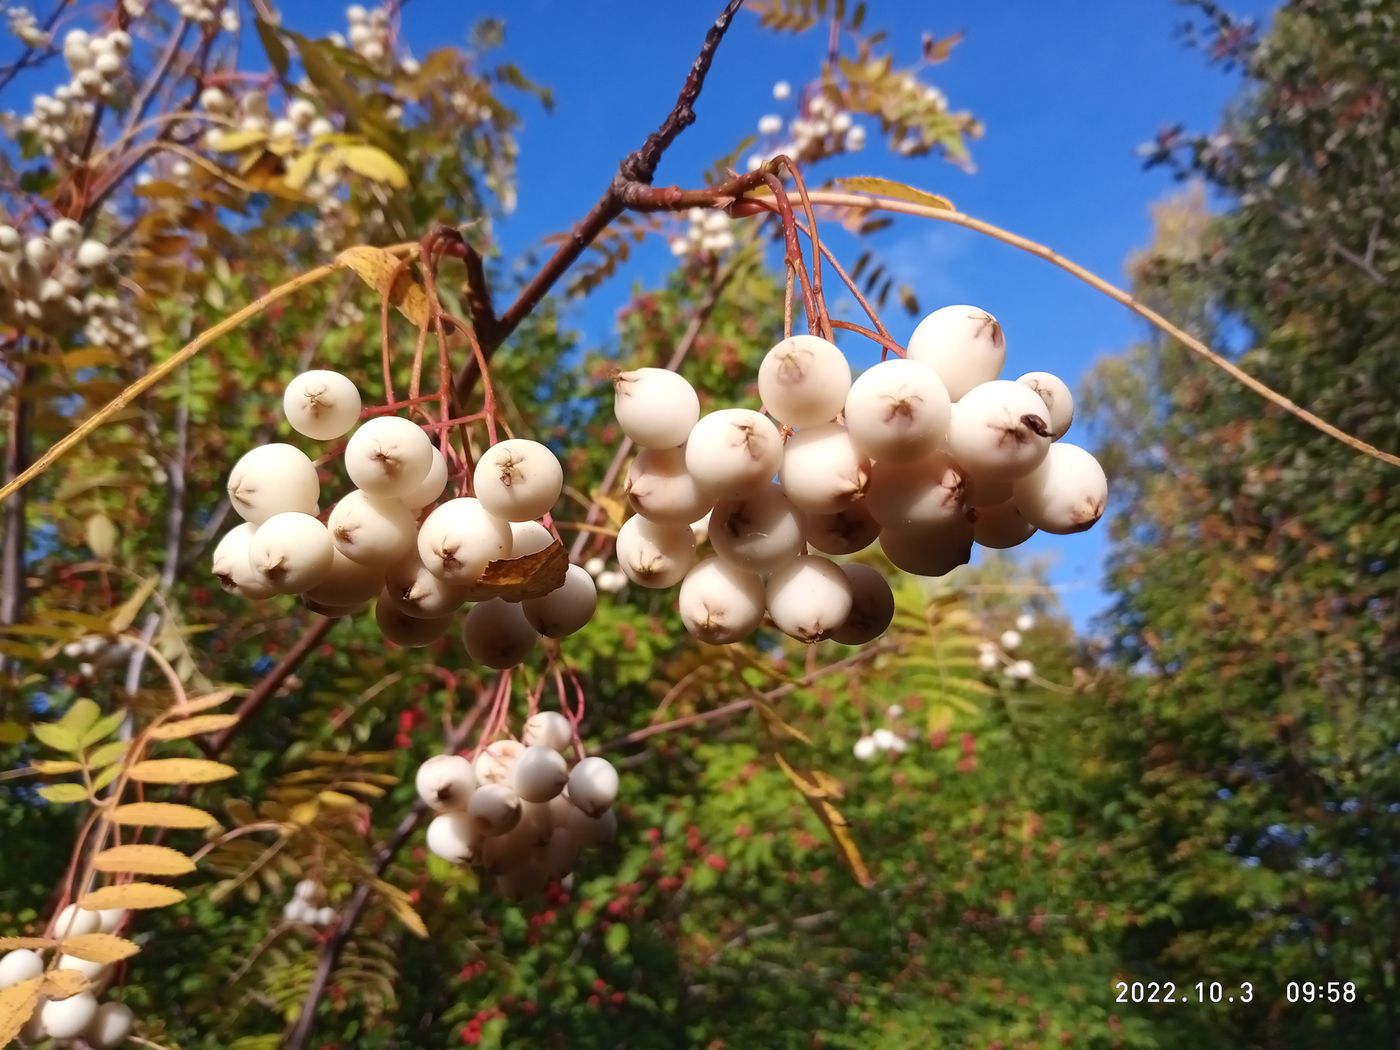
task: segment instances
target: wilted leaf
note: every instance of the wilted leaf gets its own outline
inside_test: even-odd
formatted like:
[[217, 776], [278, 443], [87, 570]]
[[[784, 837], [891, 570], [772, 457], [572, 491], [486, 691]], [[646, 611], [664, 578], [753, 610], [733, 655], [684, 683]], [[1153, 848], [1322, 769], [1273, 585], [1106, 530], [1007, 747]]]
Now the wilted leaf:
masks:
[[95, 870], [106, 872], [150, 875], [173, 876], [187, 874], [195, 870], [195, 865], [189, 857], [175, 849], [151, 844], [130, 844], [110, 848], [99, 853], [93, 858], [92, 865]]
[[160, 827], [176, 829], [200, 829], [214, 826], [218, 823], [212, 815], [198, 808], [181, 804], [154, 802], [138, 802], [115, 807], [109, 814], [111, 820], [118, 825], [149, 827]]
[[188, 738], [194, 736], [215, 732], [237, 724], [238, 716], [234, 714], [210, 714], [167, 723], [154, 727], [150, 732], [150, 738], [163, 741]]
[[230, 778], [237, 774], [237, 770], [228, 764], [198, 759], [173, 758], [148, 760], [137, 763], [130, 768], [130, 775], [132, 779], [142, 783], [175, 784], [190, 783], [195, 784], [208, 783]]
[[103, 887], [84, 896], [78, 902], [80, 907], [91, 910], [129, 909], [133, 910], [161, 908], [175, 904], [185, 899], [184, 893], [172, 887], [154, 883], [134, 882], [121, 885]]
[[495, 561], [488, 565], [479, 581], [472, 587], [472, 591], [488, 597], [499, 597], [512, 603], [545, 596], [564, 584], [569, 562], [567, 553], [561, 543], [556, 540], [543, 550], [520, 558]]
[[140, 950], [138, 945], [126, 939], [105, 933], [93, 933], [62, 940], [61, 946], [62, 952], [87, 961], [104, 964], [114, 963], [134, 955]]
[[381, 249], [369, 246], [357, 246], [345, 250], [337, 256], [337, 263], [352, 270], [382, 297], [387, 296], [390, 301], [409, 322], [419, 327], [425, 327], [429, 321], [429, 307], [426, 294], [408, 265], [400, 266], [399, 258]]
[[428, 938], [428, 931], [422, 918], [409, 901], [395, 896], [388, 896], [387, 899], [390, 909], [404, 926], [418, 937], [424, 939]]
[[762, 701], [756, 700], [755, 707], [764, 721], [766, 729], [773, 738], [778, 740], [787, 739], [794, 739], [808, 744], [812, 743], [811, 737], [785, 722], [770, 705]]
[[0, 1046], [8, 1046], [13, 1042], [35, 1011], [39, 1003], [43, 978], [35, 977], [0, 990]]
[[892, 180], [876, 177], [847, 177], [834, 180], [835, 185], [853, 191], [888, 197], [943, 210], [955, 210], [951, 201], [944, 197]]

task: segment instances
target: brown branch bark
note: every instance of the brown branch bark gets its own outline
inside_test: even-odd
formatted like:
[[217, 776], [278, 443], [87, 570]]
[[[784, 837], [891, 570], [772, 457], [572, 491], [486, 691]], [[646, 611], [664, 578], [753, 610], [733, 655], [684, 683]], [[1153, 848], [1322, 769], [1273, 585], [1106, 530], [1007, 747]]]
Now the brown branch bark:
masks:
[[[26, 594], [26, 566], [25, 561], [27, 500], [21, 494], [5, 506], [3, 525], [3, 540], [0, 546], [0, 626], [12, 626], [21, 620]], [[28, 366], [23, 358], [17, 357], [14, 367], [15, 375], [12, 392], [13, 408], [8, 428], [1, 481], [8, 484], [29, 466], [30, 436], [28, 424], [30, 409], [25, 387]], [[0, 653], [0, 687], [8, 675], [10, 660]]]

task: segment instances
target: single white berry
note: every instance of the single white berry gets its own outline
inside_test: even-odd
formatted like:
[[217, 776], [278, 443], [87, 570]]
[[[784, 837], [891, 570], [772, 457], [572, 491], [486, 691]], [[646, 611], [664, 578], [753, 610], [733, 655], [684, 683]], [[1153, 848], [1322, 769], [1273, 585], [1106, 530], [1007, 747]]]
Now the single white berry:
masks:
[[628, 582], [628, 577], [620, 571], [609, 569], [599, 574], [596, 578], [596, 586], [601, 593], [619, 594], [626, 589]]
[[514, 438], [499, 442], [486, 450], [478, 461], [473, 476], [473, 492], [489, 513], [508, 521], [526, 521], [539, 518], [548, 513], [562, 494], [563, 472], [558, 459], [548, 447], [536, 441]]
[[568, 778], [568, 796], [571, 803], [585, 814], [597, 818], [612, 806], [618, 796], [619, 780], [617, 771], [611, 763], [601, 757], [591, 756], [582, 760], [575, 765]]
[[1001, 649], [1008, 652], [1014, 651], [1021, 644], [1022, 638], [1020, 633], [1013, 629], [1008, 629], [1002, 633], [999, 639], [999, 644]]
[[284, 443], [273, 443], [254, 448], [239, 459], [230, 474], [227, 489], [232, 507], [245, 521], [260, 524], [277, 513], [296, 512], [313, 515], [317, 514], [320, 486], [315, 464], [298, 448]]
[[627, 472], [624, 491], [633, 510], [654, 522], [665, 524], [691, 523], [700, 518], [712, 507], [714, 500], [701, 489], [686, 468], [686, 456], [684, 447], [659, 449], [643, 449], [631, 463]]
[[996, 669], [999, 663], [998, 657], [995, 651], [984, 651], [979, 653], [978, 660], [979, 668], [984, 671], [992, 671]]
[[508, 784], [511, 770], [526, 745], [511, 739], [500, 739], [489, 744], [478, 753], [473, 764], [478, 784]]
[[991, 549], [1010, 549], [1024, 542], [1037, 531], [1035, 526], [1026, 521], [1012, 501], [989, 507], [983, 507], [968, 512], [974, 526], [974, 539], [979, 545]]
[[607, 564], [605, 560], [598, 556], [593, 556], [584, 562], [584, 569], [596, 580], [607, 568]]
[[925, 317], [911, 336], [907, 348], [908, 358], [930, 366], [943, 382], [951, 399], [956, 402], [975, 386], [996, 379], [1005, 363], [1006, 341], [1001, 325], [991, 314], [981, 308], [965, 305], [955, 305], [942, 308]]
[[440, 814], [429, 823], [426, 834], [426, 845], [433, 854], [452, 863], [466, 864], [474, 857], [474, 838], [471, 833], [471, 823], [466, 813], [451, 812]]
[[1039, 371], [1027, 373], [1015, 381], [1035, 391], [1046, 407], [1052, 440], [1058, 440], [1067, 433], [1073, 420], [1074, 408], [1073, 396], [1067, 384], [1057, 376], [1047, 372]]
[[884, 634], [891, 624], [895, 611], [895, 602], [889, 583], [879, 571], [870, 566], [857, 563], [840, 565], [852, 588], [852, 608], [845, 621], [830, 637], [841, 644], [860, 645], [870, 642]]
[[961, 517], [938, 525], [899, 529], [886, 529], [880, 534], [880, 548], [895, 567], [912, 574], [929, 577], [939, 577], [968, 562], [971, 557], [973, 541], [973, 526]]
[[558, 639], [574, 633], [589, 623], [597, 608], [597, 587], [592, 577], [579, 565], [570, 565], [567, 570], [564, 583], [544, 596], [523, 601], [521, 607], [526, 619], [536, 631], [545, 636]]
[[503, 835], [512, 830], [520, 821], [522, 810], [521, 800], [512, 789], [501, 783], [482, 784], [473, 795], [467, 811], [467, 815], [472, 833], [484, 837]]
[[1016, 619], [1015, 623], [1017, 631], [1028, 632], [1034, 628], [1036, 621], [1035, 616], [1030, 613], [1021, 613]]
[[722, 409], [703, 416], [691, 431], [686, 444], [685, 462], [688, 471], [702, 490], [715, 499], [740, 497], [771, 481], [781, 465], [783, 446], [779, 431], [767, 417], [748, 409]]
[[69, 904], [59, 912], [53, 923], [52, 929], [53, 935], [61, 939], [82, 936], [100, 931], [101, 920], [98, 912], [80, 908], [75, 904]]
[[419, 797], [429, 806], [438, 812], [455, 811], [465, 811], [477, 784], [472, 762], [460, 755], [446, 754], [431, 757], [419, 767], [415, 779], [415, 784]]
[[859, 738], [853, 747], [853, 754], [858, 760], [868, 761], [874, 758], [878, 750], [876, 743], [873, 737], [867, 735]]
[[798, 431], [786, 443], [780, 473], [781, 486], [795, 507], [804, 512], [826, 514], [838, 512], [862, 499], [869, 479], [871, 462], [855, 449], [845, 427], [836, 423], [826, 423]]
[[1051, 446], [1044, 460], [1034, 471], [1018, 479], [1013, 486], [1013, 497], [1017, 507], [1029, 522], [1045, 532], [1062, 535], [1085, 531], [1097, 522], [1105, 510], [1108, 494], [1107, 479], [1102, 467], [1092, 454], [1077, 446], [1066, 443], [1057, 443]]
[[425, 647], [441, 639], [452, 626], [452, 617], [429, 618], [407, 615], [381, 596], [375, 607], [375, 615], [377, 626], [386, 640], [396, 645], [407, 648]]
[[833, 514], [807, 514], [804, 518], [804, 536], [809, 546], [822, 553], [832, 555], [848, 555], [864, 550], [879, 537], [881, 526], [872, 515], [866, 501], [862, 500]]
[[787, 496], [783, 487], [771, 484], [747, 496], [716, 503], [711, 518], [711, 543], [717, 555], [726, 562], [748, 573], [766, 574], [804, 553], [804, 518]]
[[946, 387], [936, 373], [923, 362], [910, 359], [890, 359], [872, 367], [855, 380], [847, 396], [844, 409], [844, 421], [854, 447], [867, 458], [894, 462], [909, 462], [925, 459], [945, 448], [951, 401]]
[[978, 385], [967, 392], [952, 408], [948, 442], [951, 458], [967, 473], [986, 482], [1012, 481], [1029, 473], [1044, 460], [1051, 445], [1045, 406], [1038, 395], [1028, 387], [1007, 380], [996, 380]]
[[17, 949], [0, 956], [0, 990], [25, 981], [41, 976], [44, 971], [44, 959], [38, 952], [28, 949]]
[[282, 594], [301, 594], [314, 588], [327, 579], [334, 564], [335, 547], [325, 526], [311, 515], [297, 512], [276, 514], [259, 525], [249, 545], [249, 564], [262, 580]]
[[258, 527], [250, 522], [245, 522], [234, 528], [222, 538], [216, 547], [212, 559], [212, 572], [226, 591], [249, 600], [263, 600], [275, 595], [279, 592], [266, 580], [252, 568], [249, 556], [249, 548]]
[[475, 604], [468, 614], [463, 625], [463, 639], [469, 656], [475, 661], [492, 668], [502, 670], [519, 665], [529, 656], [538, 640], [539, 633], [529, 622], [519, 604], [495, 598]]
[[766, 599], [768, 612], [779, 629], [798, 640], [811, 643], [828, 637], [845, 623], [852, 609], [853, 593], [850, 582], [840, 566], [821, 556], [807, 555], [793, 561], [773, 572], [766, 582]]
[[558, 795], [569, 781], [569, 772], [564, 758], [558, 751], [546, 746], [534, 745], [526, 747], [517, 760], [511, 774], [511, 785], [522, 800], [531, 803], [545, 803]]
[[51, 1039], [72, 1039], [82, 1034], [96, 1016], [99, 1006], [94, 995], [89, 992], [83, 992], [62, 1000], [50, 1000], [42, 1006], [39, 1014], [44, 1033]]
[[657, 589], [669, 587], [679, 582], [694, 562], [695, 554], [694, 536], [688, 525], [658, 525], [638, 515], [627, 520], [620, 530], [616, 542], [616, 553], [622, 571], [634, 582], [645, 587]]
[[1004, 674], [1012, 680], [1027, 681], [1034, 675], [1034, 664], [1028, 660], [1021, 659], [1013, 662], [1006, 667]]
[[72, 955], [60, 954], [55, 968], [62, 970], [70, 970], [78, 972], [88, 979], [90, 984], [95, 984], [109, 971], [109, 965], [80, 958]]
[[964, 474], [942, 454], [914, 464], [878, 461], [872, 465], [870, 478], [866, 491], [865, 506], [883, 529], [906, 529], [935, 526], [964, 518]]
[[324, 890], [316, 880], [307, 878], [299, 881], [294, 888], [294, 899], [313, 904], [318, 903], [324, 895]]
[[449, 473], [446, 461], [439, 449], [435, 446], [432, 451], [432, 463], [427, 473], [419, 483], [407, 491], [396, 497], [403, 506], [415, 512], [437, 501], [446, 489], [449, 478]]
[[758, 391], [766, 410], [778, 420], [791, 427], [815, 426], [830, 421], [841, 411], [851, 384], [850, 365], [836, 344], [812, 335], [796, 335], [781, 341], [766, 354], [759, 366], [757, 378]]
[[645, 449], [671, 449], [682, 445], [700, 416], [699, 399], [691, 384], [677, 373], [664, 369], [647, 367], [629, 371], [621, 371], [614, 375], [614, 414], [624, 433], [639, 447]]
[[508, 523], [490, 513], [474, 497], [463, 497], [450, 500], [433, 509], [418, 531], [418, 551], [423, 564], [430, 572], [447, 582], [462, 586], [477, 582], [487, 565], [494, 561], [511, 558], [512, 534]]
[[740, 569], [716, 557], [699, 562], [686, 576], [681, 585], [677, 603], [678, 611], [687, 630], [692, 636], [708, 644], [721, 645], [739, 641], [753, 633], [760, 625], [767, 604], [762, 577]]
[[555, 542], [555, 538], [542, 523], [534, 521], [508, 522], [511, 534], [511, 561], [544, 551]]
[[380, 593], [385, 581], [384, 573], [380, 569], [351, 560], [338, 549], [333, 549], [332, 563], [328, 573], [319, 583], [303, 593], [305, 598], [323, 606], [335, 608], [348, 608], [358, 606], [370, 600]]
[[368, 420], [353, 433], [345, 449], [344, 458], [346, 470], [356, 487], [373, 496], [396, 497], [414, 490], [426, 477], [433, 464], [431, 440], [419, 426], [406, 418], [391, 416], [382, 416]]
[[283, 401], [284, 413], [291, 427], [299, 433], [317, 440], [331, 440], [347, 434], [355, 425], [361, 410], [361, 397], [354, 383], [341, 373], [327, 370], [311, 370], [296, 376], [285, 389]]
[[127, 916], [127, 911], [123, 909], [105, 909], [98, 912], [99, 918], [99, 932], [111, 934], [120, 926]]
[[106, 245], [94, 240], [86, 240], [80, 245], [76, 254], [76, 261], [79, 267], [86, 269], [94, 269], [105, 264], [109, 257], [109, 251]]
[[83, 1034], [84, 1039], [96, 1050], [110, 1050], [121, 1046], [127, 1039], [133, 1027], [134, 1017], [131, 1008], [124, 1003], [111, 1001], [99, 1005], [94, 1018]]
[[530, 717], [525, 723], [522, 734], [524, 745], [549, 747], [562, 753], [570, 747], [573, 739], [573, 726], [563, 714], [553, 711], [541, 711]]
[[54, 222], [49, 228], [48, 235], [58, 247], [68, 248], [76, 246], [82, 238], [82, 226], [77, 222], [68, 218], [63, 218]]
[[386, 568], [399, 562], [411, 553], [416, 543], [418, 534], [412, 512], [395, 500], [373, 496], [360, 490], [352, 490], [335, 505], [328, 516], [327, 527], [336, 548], [349, 559], [371, 567]]
[[416, 550], [410, 550], [402, 559], [387, 570], [382, 600], [386, 601], [398, 611], [409, 616], [428, 619], [447, 617], [461, 607], [466, 599], [462, 589], [448, 583], [431, 573], [422, 563]]

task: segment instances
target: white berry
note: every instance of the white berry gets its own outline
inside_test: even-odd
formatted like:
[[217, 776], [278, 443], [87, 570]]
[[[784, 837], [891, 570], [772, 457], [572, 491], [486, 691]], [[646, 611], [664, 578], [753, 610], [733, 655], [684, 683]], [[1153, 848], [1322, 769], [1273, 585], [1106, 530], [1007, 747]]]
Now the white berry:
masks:
[[522, 734], [522, 740], [528, 746], [543, 746], [552, 748], [562, 753], [570, 747], [573, 737], [573, 728], [569, 721], [563, 714], [553, 711], [541, 711], [530, 717], [525, 723]]
[[298, 375], [286, 387], [283, 400], [284, 413], [291, 427], [299, 433], [317, 440], [331, 440], [344, 436], [354, 427], [361, 410], [361, 397], [354, 383], [341, 373], [327, 370], [311, 370]]
[[348, 442], [344, 456], [346, 470], [356, 487], [372, 495], [387, 497], [401, 496], [415, 489], [426, 477], [433, 464], [433, 443], [419, 426], [406, 418], [391, 416], [383, 416], [368, 420], [355, 431]]
[[701, 562], [686, 575], [678, 594], [678, 611], [687, 630], [693, 637], [709, 644], [727, 644], [741, 640], [754, 632], [761, 623], [766, 604], [763, 580], [756, 574], [744, 571], [715, 557]]
[[691, 384], [677, 373], [663, 369], [647, 367], [618, 373], [614, 377], [614, 414], [624, 433], [639, 447], [645, 449], [670, 449], [682, 445], [700, 416], [699, 399]]
[[1074, 406], [1072, 393], [1066, 383], [1058, 377], [1048, 372], [1036, 371], [1021, 376], [1015, 381], [1035, 391], [1046, 406], [1050, 431], [1053, 440], [1059, 440], [1069, 429], [1073, 420]]
[[982, 546], [992, 549], [1010, 549], [1024, 542], [1036, 531], [1036, 527], [1026, 520], [1011, 500], [997, 505], [979, 508], [970, 512], [974, 527], [974, 540]]
[[94, 1018], [83, 1034], [86, 1041], [96, 1050], [111, 1050], [122, 1045], [126, 1040], [132, 1030], [134, 1019], [132, 1009], [124, 1003], [112, 1001], [99, 1005]]
[[771, 484], [741, 499], [719, 501], [715, 506], [711, 516], [710, 537], [715, 553], [726, 562], [749, 573], [766, 574], [804, 553], [803, 517], [788, 498], [782, 486]]
[[781, 422], [793, 427], [815, 426], [832, 420], [841, 410], [851, 385], [850, 366], [840, 349], [827, 340], [811, 335], [798, 335], [782, 340], [766, 354], [759, 366], [757, 380], [759, 393], [765, 409]]
[[781, 464], [784, 449], [779, 431], [767, 417], [748, 409], [723, 409], [704, 415], [691, 431], [686, 444], [686, 468], [702, 490], [716, 499], [740, 497], [771, 481]]
[[24, 981], [41, 976], [44, 970], [44, 959], [36, 952], [29, 949], [17, 949], [0, 956], [0, 988], [6, 988]]
[[597, 588], [593, 579], [582, 566], [569, 565], [562, 585], [544, 596], [523, 601], [521, 607], [526, 619], [539, 633], [552, 638], [563, 638], [581, 629], [592, 619], [597, 605]]
[[864, 550], [878, 538], [882, 526], [872, 517], [867, 501], [863, 500], [833, 514], [806, 514], [804, 520], [804, 536], [808, 544], [819, 552], [832, 555], [848, 555]]
[[432, 574], [422, 563], [416, 550], [410, 550], [401, 560], [389, 568], [385, 575], [384, 599], [399, 612], [409, 616], [430, 619], [445, 618], [462, 606], [465, 600], [463, 591]]
[[508, 523], [490, 514], [476, 498], [464, 497], [447, 501], [436, 508], [423, 523], [418, 534], [418, 551], [423, 564], [429, 571], [450, 583], [464, 585], [476, 582], [490, 562], [510, 558], [512, 538]]
[[259, 577], [282, 594], [300, 594], [315, 588], [327, 578], [333, 566], [335, 549], [326, 527], [309, 514], [289, 512], [274, 515], [259, 526], [249, 545], [250, 564]]
[[821, 556], [809, 555], [794, 560], [773, 573], [766, 582], [767, 611], [779, 629], [798, 640], [811, 643], [828, 637], [846, 621], [851, 611], [853, 600], [852, 586], [841, 567]]
[[320, 486], [315, 465], [299, 448], [283, 443], [271, 443], [251, 450], [238, 460], [230, 474], [227, 489], [232, 507], [245, 521], [260, 524], [277, 513], [296, 512], [315, 515], [318, 508]]
[[386, 640], [396, 645], [407, 648], [425, 647], [442, 638], [452, 626], [452, 617], [429, 618], [407, 615], [381, 596], [375, 607], [375, 618], [380, 631]]
[[924, 318], [911, 336], [907, 348], [908, 358], [921, 362], [933, 369], [943, 382], [951, 399], [956, 402], [975, 386], [996, 379], [1005, 363], [1006, 339], [1000, 324], [991, 314], [981, 308], [965, 305], [943, 307]]
[[474, 856], [474, 840], [471, 834], [471, 825], [466, 813], [442, 813], [429, 823], [426, 834], [426, 843], [429, 850], [437, 856], [452, 863], [467, 864]]
[[51, 1039], [71, 1039], [81, 1035], [96, 1016], [98, 1009], [97, 999], [89, 992], [83, 992], [65, 999], [48, 1001], [41, 1009], [39, 1016], [44, 1031]]
[[965, 513], [963, 475], [945, 456], [937, 455], [929, 459], [912, 463], [878, 461], [872, 465], [865, 503], [872, 517], [885, 529], [906, 529], [937, 525], [962, 518]]
[[834, 513], [852, 505], [863, 497], [869, 477], [870, 461], [855, 449], [845, 427], [836, 423], [826, 423], [798, 431], [786, 444], [780, 474], [781, 485], [793, 504], [802, 511], [823, 514]]
[[430, 758], [419, 767], [415, 780], [416, 789], [420, 798], [433, 809], [440, 812], [465, 810], [477, 785], [472, 763], [463, 756], [443, 754]]
[[252, 568], [249, 557], [249, 547], [258, 527], [250, 522], [244, 522], [225, 535], [216, 547], [212, 559], [212, 572], [226, 591], [250, 600], [262, 600], [273, 596], [278, 593], [273, 586]]
[[968, 473], [984, 481], [1010, 481], [1029, 473], [1044, 459], [1051, 445], [1045, 406], [1039, 396], [1030, 388], [1011, 381], [997, 380], [981, 384], [968, 391], [953, 407], [949, 429], [949, 451], [954, 461]]
[[526, 747], [517, 760], [511, 772], [511, 785], [523, 801], [531, 803], [544, 803], [557, 796], [568, 782], [569, 774], [565, 759], [558, 751], [546, 746], [535, 745]]
[[1018, 508], [1029, 522], [1048, 533], [1064, 535], [1087, 530], [1097, 522], [1105, 510], [1108, 494], [1107, 479], [1102, 467], [1092, 454], [1077, 446], [1066, 443], [1057, 443], [1051, 446], [1043, 462], [1032, 472], [1016, 481], [1013, 486], [1013, 497]]
[[405, 507], [412, 511], [417, 511], [437, 501], [446, 489], [449, 478], [449, 473], [446, 461], [439, 449], [435, 446], [432, 450], [432, 463], [427, 473], [419, 483], [396, 498]]
[[713, 505], [713, 498], [702, 491], [686, 468], [686, 455], [683, 447], [659, 449], [643, 449], [629, 466], [625, 483], [625, 492], [632, 509], [652, 521], [665, 524], [691, 523], [702, 517]]
[[384, 585], [384, 574], [380, 569], [351, 560], [338, 549], [333, 549], [332, 563], [329, 572], [318, 584], [304, 592], [305, 598], [324, 606], [345, 608], [357, 606], [375, 597]]
[[889, 583], [879, 571], [870, 566], [857, 563], [840, 565], [852, 588], [852, 608], [845, 621], [830, 636], [834, 641], [849, 645], [862, 645], [880, 637], [890, 627], [895, 611], [895, 602]]
[[669, 587], [679, 582], [694, 562], [695, 552], [694, 535], [688, 524], [676, 525], [658, 525], [638, 515], [627, 520], [619, 532], [616, 543], [616, 553], [621, 568], [628, 578], [641, 586], [658, 589]]
[[568, 796], [573, 805], [586, 814], [596, 819], [612, 806], [617, 797], [619, 786], [618, 772], [611, 763], [601, 757], [589, 756], [576, 764], [568, 777]]
[[384, 568], [398, 562], [411, 552], [417, 540], [417, 531], [412, 512], [393, 499], [376, 497], [359, 490], [352, 490], [333, 507], [327, 519], [327, 526], [336, 548], [349, 559], [370, 566]]
[[973, 539], [973, 528], [965, 519], [957, 518], [939, 525], [900, 529], [885, 529], [881, 534], [879, 546], [894, 566], [914, 575], [939, 577], [968, 562], [971, 558]]
[[498, 836], [508, 833], [519, 823], [522, 811], [521, 800], [513, 790], [503, 784], [486, 784], [480, 786], [473, 795], [467, 811], [467, 815], [472, 833], [484, 837]]
[[494, 598], [479, 603], [470, 610], [464, 623], [463, 638], [467, 650], [472, 659], [494, 669], [504, 669], [516, 666], [529, 657], [540, 635], [529, 622], [519, 604]]
[[544, 444], [526, 439], [508, 439], [495, 444], [483, 453], [476, 466], [473, 478], [473, 492], [489, 513], [508, 521], [526, 521], [539, 518], [548, 513], [562, 494], [563, 470], [556, 456]]
[[923, 362], [909, 359], [890, 359], [874, 366], [855, 380], [847, 396], [844, 411], [844, 421], [853, 444], [862, 455], [878, 460], [909, 462], [927, 458], [945, 447], [951, 404], [947, 389], [936, 373]]

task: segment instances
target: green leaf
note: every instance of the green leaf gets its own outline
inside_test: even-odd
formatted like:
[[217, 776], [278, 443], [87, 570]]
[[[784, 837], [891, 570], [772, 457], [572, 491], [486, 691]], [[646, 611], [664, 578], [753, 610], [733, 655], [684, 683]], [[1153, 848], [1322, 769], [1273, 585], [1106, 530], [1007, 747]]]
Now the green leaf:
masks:
[[401, 165], [387, 153], [373, 146], [348, 146], [335, 151], [336, 156], [351, 170], [374, 181], [399, 189], [407, 188], [408, 183], [407, 174]]
[[268, 59], [280, 78], [286, 79], [290, 65], [290, 54], [276, 27], [261, 18], [256, 18], [255, 27]]
[[942, 210], [956, 210], [951, 201], [944, 197], [892, 180], [876, 177], [847, 177], [834, 180], [835, 185], [852, 191], [888, 197]]
[[84, 747], [89, 747], [105, 739], [118, 729], [127, 717], [127, 712], [118, 710], [96, 721], [81, 737], [80, 744]]
[[82, 785], [70, 783], [44, 785], [38, 789], [38, 794], [49, 802], [63, 804], [85, 802], [88, 798], [88, 792]]
[[81, 749], [78, 733], [58, 723], [37, 723], [32, 727], [34, 736], [42, 743], [54, 750], [66, 753], [76, 753]]
[[26, 739], [28, 731], [24, 725], [10, 721], [0, 721], [0, 745], [13, 744], [19, 743]]
[[102, 768], [120, 760], [126, 753], [130, 745], [130, 741], [118, 740], [107, 743], [89, 754], [89, 764], [95, 768]]
[[630, 930], [628, 926], [619, 923], [609, 927], [604, 937], [605, 947], [610, 955], [617, 956], [625, 951], [630, 941]]
[[79, 737], [96, 722], [101, 713], [101, 709], [95, 701], [87, 698], [79, 698], [72, 703], [57, 724], [72, 731]]
[[93, 787], [94, 791], [99, 791], [111, 784], [122, 771], [123, 767], [119, 762], [109, 765], [98, 774], [93, 780]]

